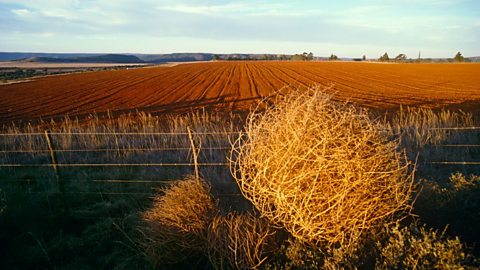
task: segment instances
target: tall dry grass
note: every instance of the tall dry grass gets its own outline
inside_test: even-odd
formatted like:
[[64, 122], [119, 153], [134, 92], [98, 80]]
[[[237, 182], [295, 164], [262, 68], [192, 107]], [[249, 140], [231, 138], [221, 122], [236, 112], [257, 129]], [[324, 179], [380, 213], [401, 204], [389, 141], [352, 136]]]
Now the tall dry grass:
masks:
[[235, 213], [229, 213], [224, 216], [218, 216], [214, 218], [209, 226], [209, 231], [207, 241], [209, 247], [208, 254], [211, 263], [217, 269], [258, 269], [265, 263], [268, 258], [268, 252], [272, 252], [273, 238], [276, 232], [271, 226], [267, 220], [259, 218], [250, 213], [241, 214]]
[[264, 112], [251, 114], [248, 120], [244, 136], [237, 140], [232, 151], [231, 166], [232, 173], [245, 197], [252, 202], [261, 214], [272, 222], [282, 226], [297, 239], [310, 243], [323, 242], [348, 246], [355, 241], [363, 231], [380, 224], [391, 222], [395, 214], [408, 211], [411, 202], [412, 176], [409, 170], [409, 164], [402, 154], [397, 152], [397, 142], [389, 140], [385, 125], [370, 119], [367, 113], [352, 106], [333, 101], [331, 96], [325, 94], [318, 88], [312, 88], [305, 91], [295, 91], [283, 96], [278, 96], [271, 107], [267, 107]]
[[474, 126], [474, 119], [472, 114], [461, 111], [454, 112], [449, 110], [442, 110], [437, 112], [430, 109], [418, 108], [413, 108], [409, 107], [405, 108], [401, 107], [398, 113], [395, 114], [390, 124], [390, 127], [393, 133], [401, 135], [402, 141], [402, 146], [408, 149], [415, 149], [421, 148], [427, 145], [443, 143], [458, 134], [448, 129], [450, 128], [455, 128], [470, 127]]
[[[199, 112], [183, 115], [172, 115], [156, 116], [142, 112], [125, 114], [116, 117], [110, 116], [104, 118], [94, 115], [87, 120], [72, 119], [67, 116], [60, 121], [43, 121], [34, 125], [29, 123], [21, 125], [5, 125], [0, 129], [2, 134], [8, 134], [12, 136], [0, 136], [0, 150], [18, 150], [33, 151], [44, 150], [46, 146], [43, 133], [47, 130], [53, 133], [52, 138], [56, 146], [60, 149], [92, 149], [106, 147], [122, 150], [142, 148], [161, 147], [189, 146], [188, 137], [183, 135], [173, 136], [177, 133], [185, 133], [188, 125], [194, 133], [215, 133], [227, 135], [238, 130], [239, 124], [242, 120], [237, 116], [232, 114], [228, 115], [203, 112]], [[199, 140], [207, 146], [212, 146], [218, 143], [218, 136], [198, 135]], [[160, 136], [148, 133], [172, 133], [172, 136]], [[123, 133], [133, 133], [127, 135]]]
[[[469, 156], [472, 149], [464, 147], [453, 147], [455, 145], [473, 145], [479, 143], [477, 130], [469, 130], [463, 128], [473, 127], [477, 124], [474, 115], [461, 111], [456, 111], [444, 110], [436, 111], [429, 109], [408, 107], [400, 109], [391, 120], [387, 122], [392, 135], [400, 139], [400, 148], [405, 149], [409, 159], [418, 161], [419, 169], [425, 168], [428, 162], [437, 161], [460, 161]], [[453, 146], [451, 147], [442, 147], [443, 144], [448, 144]]]

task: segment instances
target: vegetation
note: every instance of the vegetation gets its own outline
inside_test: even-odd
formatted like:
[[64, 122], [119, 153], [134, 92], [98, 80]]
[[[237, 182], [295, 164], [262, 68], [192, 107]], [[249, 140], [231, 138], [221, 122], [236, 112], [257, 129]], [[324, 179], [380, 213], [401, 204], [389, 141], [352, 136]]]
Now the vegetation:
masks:
[[190, 177], [185, 180], [172, 183], [168, 188], [162, 189], [163, 196], [154, 197], [154, 202], [152, 208], [146, 211], [143, 215], [146, 225], [143, 231], [145, 238], [143, 245], [150, 261], [157, 265], [173, 264], [185, 261], [199, 256], [208, 248], [206, 239], [208, 228], [214, 218], [219, 212], [218, 207], [210, 193], [210, 187], [203, 180]]
[[457, 52], [457, 53], [453, 59], [455, 60], [453, 61], [460, 62], [464, 62], [465, 60], [465, 59], [461, 53], [459, 52]]
[[292, 236], [301, 241], [312, 244], [324, 242], [334, 245], [341, 244], [348, 247], [364, 231], [381, 224], [388, 223], [388, 219], [409, 208], [412, 178], [408, 171], [408, 163], [401, 155], [396, 153], [397, 145], [388, 139], [381, 124], [371, 121], [365, 112], [344, 104], [333, 102], [331, 97], [314, 88], [303, 92], [293, 91], [274, 100], [275, 107], [269, 108], [261, 114], [254, 114], [247, 120], [246, 135], [238, 140], [231, 159], [234, 161], [233, 174], [244, 196], [253, 203], [257, 210], [274, 224], [283, 226]]
[[330, 61], [334, 61], [339, 59], [338, 58], [336, 55], [332, 54], [331, 55], [329, 58]]
[[0, 80], [5, 82], [25, 79], [37, 77], [42, 76], [62, 74], [69, 73], [78, 73], [90, 71], [109, 70], [116, 70], [134, 68], [146, 67], [142, 65], [130, 65], [128, 66], [109, 66], [101, 67], [97, 66], [87, 67], [67, 67], [45, 68], [0, 68]]
[[[64, 195], [51, 167], [0, 167], [0, 269], [169, 269], [173, 268], [220, 269], [236, 268], [293, 269], [477, 269], [480, 237], [476, 226], [479, 222], [479, 166], [431, 164], [439, 159], [447, 161], [478, 157], [480, 149], [461, 145], [479, 145], [480, 138], [478, 130], [449, 130], [444, 128], [478, 126], [476, 115], [461, 112], [435, 111], [424, 109], [404, 109], [383, 120], [353, 106], [332, 101], [331, 97], [310, 89], [302, 95], [285, 87], [278, 96], [265, 101], [247, 121], [242, 116], [205, 113], [158, 117], [143, 113], [103, 118], [95, 116], [85, 121], [67, 118], [61, 121], [3, 127], [3, 132], [10, 135], [0, 137], [0, 164], [51, 164], [44, 131], [49, 129], [59, 163], [182, 163], [192, 160], [191, 141], [185, 133], [188, 125], [193, 132], [193, 141], [200, 149], [198, 163], [225, 162], [230, 148], [229, 142], [237, 138], [233, 133], [245, 128], [245, 133], [233, 148], [234, 176], [240, 180], [238, 187], [227, 166], [198, 166], [200, 177], [192, 176], [192, 167], [133, 167], [77, 168], [59, 167], [60, 179], [65, 186]], [[324, 191], [334, 202], [323, 211], [324, 223], [315, 223], [319, 209], [308, 208], [313, 200], [321, 206]], [[410, 161], [416, 161], [415, 179], [412, 183], [403, 150]], [[253, 179], [269, 178], [271, 186], [254, 185]], [[283, 214], [274, 219], [262, 213], [263, 209]], [[248, 157], [256, 165], [240, 169]], [[314, 223], [329, 233], [313, 233]], [[69, 152], [69, 150], [89, 149], [95, 152]], [[180, 133], [174, 136], [157, 135], [163, 133]], [[456, 144], [455, 148], [443, 148], [449, 144]]]
[[310, 61], [314, 59], [314, 56], [312, 52], [308, 53], [304, 52], [303, 54], [296, 54], [292, 56], [291, 56], [290, 60], [295, 61]]
[[385, 235], [387, 235], [386, 240], [376, 242], [380, 251], [379, 258], [376, 264], [376, 269], [462, 269], [465, 265], [467, 256], [461, 243], [458, 237], [451, 239], [446, 238], [443, 234], [440, 234], [436, 231], [412, 223], [409, 227], [402, 227], [397, 224], [396, 226], [386, 227]]
[[395, 61], [399, 62], [403, 62], [407, 60], [407, 56], [404, 54], [399, 54], [399, 55], [395, 57]]
[[[148, 261], [140, 241], [143, 237], [137, 229], [143, 225], [142, 217], [139, 213], [150, 207], [152, 192], [170, 182], [192, 172], [191, 168], [183, 166], [169, 167], [133, 167], [125, 166], [103, 167], [59, 167], [60, 179], [65, 186], [62, 194], [51, 167], [26, 167], [15, 168], [0, 167], [0, 199], [0, 205], [4, 210], [0, 217], [0, 269], [40, 269], [53, 268], [76, 269], [149, 269], [153, 267]], [[188, 125], [194, 133], [213, 132], [219, 135], [194, 135], [194, 140], [205, 149], [199, 154], [200, 162], [214, 163], [225, 162], [225, 147], [229, 148], [229, 132], [236, 131], [235, 127], [241, 125], [238, 119], [225, 115], [201, 113], [182, 116], [156, 116], [140, 113], [107, 118], [93, 117], [89, 120], [81, 122], [75, 119], [66, 118], [58, 122], [44, 122], [34, 125], [2, 127], [3, 132], [11, 136], [0, 136], [0, 164], [51, 164], [50, 155], [45, 140], [44, 130], [50, 130], [54, 149], [59, 163], [111, 164], [116, 163], [185, 163], [190, 161], [190, 141], [185, 134]], [[209, 177], [213, 194], [234, 194], [239, 191], [229, 177], [228, 167], [200, 167], [200, 173]], [[179, 135], [133, 135], [147, 133], [184, 133]], [[236, 206], [243, 206], [238, 196], [233, 196]], [[87, 151], [71, 152], [76, 150], [91, 150]]]
[[390, 60], [390, 59], [387, 53], [385, 51], [385, 54], [380, 57], [379, 60], [379, 61], [384, 62], [386, 62]]

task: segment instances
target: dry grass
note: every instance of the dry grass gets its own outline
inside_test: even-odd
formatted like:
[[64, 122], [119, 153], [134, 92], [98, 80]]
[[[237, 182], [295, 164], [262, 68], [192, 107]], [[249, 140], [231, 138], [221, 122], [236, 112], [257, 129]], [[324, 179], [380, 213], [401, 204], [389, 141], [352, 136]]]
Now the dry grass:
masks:
[[401, 108], [399, 112], [395, 115], [390, 125], [393, 134], [397, 134], [401, 135], [402, 141], [402, 146], [407, 149], [418, 149], [428, 145], [440, 144], [448, 140], [454, 139], [451, 131], [447, 130], [448, 128], [465, 127], [469, 127], [474, 126], [473, 114], [460, 111], [455, 112], [447, 110], [443, 110], [436, 112], [430, 109], [416, 108], [407, 107], [407, 109]]
[[246, 135], [235, 142], [231, 158], [232, 162], [231, 170], [244, 196], [253, 203], [262, 215], [277, 224], [281, 225], [295, 237], [303, 242], [316, 243], [320, 242], [337, 243], [347, 246], [356, 240], [362, 231], [382, 223], [388, 223], [395, 213], [410, 209], [412, 177], [409, 173], [407, 160], [396, 152], [397, 143], [388, 139], [385, 126], [371, 120], [366, 112], [345, 104], [337, 103], [316, 87], [303, 92], [296, 91], [284, 96], [278, 96], [274, 103], [261, 114], [255, 113], [251, 114], [246, 127]]
[[147, 225], [144, 229], [145, 239], [144, 247], [150, 261], [156, 264], [170, 264], [177, 263], [203, 253], [207, 247], [205, 242], [208, 227], [211, 221], [218, 211], [216, 203], [210, 194], [210, 187], [202, 180], [191, 177], [189, 177], [184, 180], [178, 181], [172, 184], [167, 188], [163, 189], [163, 195], [155, 197], [153, 207], [143, 214], [143, 218]]
[[235, 269], [258, 269], [267, 259], [266, 252], [272, 237], [276, 231], [269, 225], [268, 221], [264, 219], [260, 219], [249, 213], [245, 214], [230, 213], [225, 216], [219, 216], [215, 217], [209, 227], [208, 241], [209, 249], [209, 257], [212, 264], [215, 268], [220, 269], [230, 268]]
[[[156, 116], [142, 112], [124, 114], [116, 117], [109, 114], [100, 116], [91, 114], [87, 120], [73, 119], [67, 116], [57, 121], [43, 121], [34, 124], [28, 123], [21, 125], [6, 125], [0, 126], [1, 132], [12, 135], [26, 133], [21, 136], [0, 137], [2, 147], [6, 150], [15, 146], [17, 150], [37, 151], [45, 148], [43, 136], [34, 135], [38, 133], [43, 134], [45, 130], [63, 135], [55, 135], [55, 144], [64, 149], [75, 148], [94, 148], [105, 147], [118, 148], [127, 150], [133, 148], [191, 146], [187, 136], [180, 135], [167, 137], [163, 136], [162, 140], [158, 140], [158, 136], [143, 133], [185, 133], [188, 125], [192, 129], [193, 133], [212, 132], [226, 135], [237, 130], [235, 121], [242, 121], [232, 115], [209, 113], [205, 111], [182, 115], [170, 115]], [[200, 140], [207, 145], [211, 145], [216, 142], [217, 137], [202, 135]], [[132, 135], [121, 135], [125, 133], [141, 133], [132, 140]], [[97, 133], [109, 133], [109, 135], [103, 135]], [[86, 135], [71, 134], [73, 133], [81, 133]]]

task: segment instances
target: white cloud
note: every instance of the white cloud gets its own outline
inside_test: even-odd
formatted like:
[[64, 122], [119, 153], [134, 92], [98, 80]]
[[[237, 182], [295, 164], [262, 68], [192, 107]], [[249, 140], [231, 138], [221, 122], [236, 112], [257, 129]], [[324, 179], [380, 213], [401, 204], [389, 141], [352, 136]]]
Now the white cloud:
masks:
[[157, 6], [157, 10], [170, 11], [182, 13], [204, 15], [233, 16], [249, 16], [272, 15], [281, 15], [285, 16], [290, 15], [297, 15], [304, 14], [301, 12], [292, 12], [292, 10], [296, 10], [290, 5], [281, 3], [277, 3], [259, 2], [257, 3], [237, 1], [223, 4], [199, 5], [185, 3], [181, 4], [175, 3], [165, 4]]
[[27, 9], [12, 9], [11, 12], [18, 16], [23, 17], [25, 17], [31, 14], [31, 12]]

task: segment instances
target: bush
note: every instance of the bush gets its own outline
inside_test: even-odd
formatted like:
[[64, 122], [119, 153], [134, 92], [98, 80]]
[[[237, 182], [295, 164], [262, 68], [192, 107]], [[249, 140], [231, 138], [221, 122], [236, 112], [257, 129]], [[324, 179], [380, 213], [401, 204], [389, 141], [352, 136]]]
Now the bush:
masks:
[[210, 194], [210, 187], [202, 180], [189, 177], [184, 180], [178, 181], [163, 190], [163, 195], [154, 198], [154, 206], [143, 214], [145, 225], [141, 230], [145, 236], [142, 245], [149, 260], [156, 266], [178, 266], [183, 263], [190, 267], [195, 266], [195, 263], [207, 264], [207, 258], [213, 267], [222, 269], [226, 267], [243, 269], [257, 268], [265, 262], [267, 251], [275, 231], [265, 219], [261, 219], [252, 214], [227, 213], [226, 215], [220, 215], [217, 203]]
[[423, 179], [420, 185], [421, 189], [414, 206], [414, 212], [421, 217], [422, 221], [435, 228], [440, 229], [448, 225], [448, 232], [454, 235], [458, 235], [465, 241], [477, 245], [480, 240], [480, 233], [477, 226], [480, 222], [480, 177], [472, 175], [467, 177], [460, 173], [453, 173], [447, 181], [435, 181]]
[[376, 269], [463, 269], [463, 265], [465, 261], [466, 257], [463, 247], [458, 237], [452, 239], [448, 239], [436, 231], [412, 224], [410, 227], [405, 227], [401, 228], [397, 225], [386, 229], [389, 236], [385, 243], [379, 242], [378, 247], [381, 256], [377, 262]]
[[210, 188], [204, 181], [189, 176], [187, 179], [175, 182], [167, 188], [162, 190], [164, 194], [154, 198], [154, 204], [152, 208], [146, 211], [143, 215], [146, 225], [143, 229], [145, 239], [143, 244], [148, 258], [155, 265], [162, 265], [179, 263], [187, 259], [191, 260], [196, 256], [201, 256], [207, 248], [205, 241], [208, 227], [214, 217], [218, 212], [216, 203], [210, 194]]
[[232, 153], [232, 172], [244, 196], [251, 201], [258, 210], [273, 223], [281, 225], [299, 241], [315, 244], [319, 242], [338, 243], [347, 246], [356, 240], [362, 231], [383, 223], [388, 223], [394, 214], [410, 208], [412, 178], [408, 171], [408, 164], [404, 157], [396, 152], [397, 143], [390, 141], [384, 131], [386, 127], [370, 119], [366, 112], [346, 104], [334, 102], [331, 96], [324, 94], [317, 87], [302, 92], [295, 91], [283, 96], [279, 95], [274, 102], [275, 106], [267, 107], [263, 114], [255, 113], [250, 115], [246, 128], [246, 136], [239, 138]]

